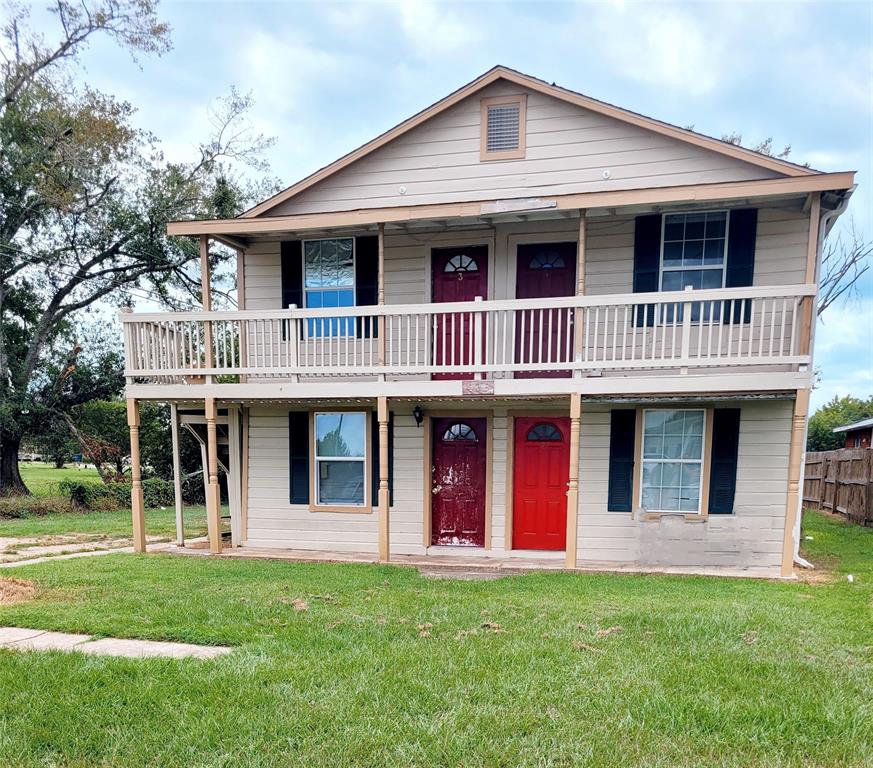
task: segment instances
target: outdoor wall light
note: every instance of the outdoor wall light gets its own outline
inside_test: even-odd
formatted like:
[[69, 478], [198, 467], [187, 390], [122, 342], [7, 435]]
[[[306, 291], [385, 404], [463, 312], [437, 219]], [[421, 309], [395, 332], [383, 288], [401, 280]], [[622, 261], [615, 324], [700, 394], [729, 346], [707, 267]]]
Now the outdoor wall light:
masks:
[[416, 405], [413, 410], [412, 414], [418, 427], [421, 427], [424, 417], [424, 412], [420, 405]]

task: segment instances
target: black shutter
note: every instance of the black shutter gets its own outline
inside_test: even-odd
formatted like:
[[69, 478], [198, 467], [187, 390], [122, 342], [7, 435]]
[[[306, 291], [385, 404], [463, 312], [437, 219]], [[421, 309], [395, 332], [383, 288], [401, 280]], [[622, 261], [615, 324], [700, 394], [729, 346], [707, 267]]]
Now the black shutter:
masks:
[[[378, 236], [361, 236], [355, 238], [355, 300], [356, 306], [371, 306], [378, 304]], [[358, 338], [369, 338], [378, 336], [378, 326], [375, 317], [365, 317], [360, 320], [356, 334]]]
[[[377, 415], [374, 411], [371, 415], [371, 486], [372, 506], [378, 506], [379, 475], [379, 424]], [[393, 505], [394, 446], [394, 413], [389, 411], [388, 430], [388, 472], [389, 506]]]
[[711, 454], [709, 508], [709, 514], [731, 514], [733, 510], [736, 486], [740, 418], [741, 408], [720, 408], [714, 410]]
[[289, 305], [294, 304], [301, 309], [304, 305], [303, 286], [302, 241], [283, 241], [281, 245], [281, 281], [282, 309], [287, 309]]
[[289, 413], [289, 443], [290, 465], [290, 504], [309, 504], [309, 413], [304, 411], [297, 411]]
[[610, 411], [609, 467], [608, 480], [608, 510], [618, 512], [632, 512], [634, 456], [636, 418], [636, 410], [620, 409]]
[[[737, 209], [729, 212], [729, 224], [725, 288], [753, 286], [758, 209]], [[733, 302], [725, 302], [724, 322], [740, 322], [749, 323], [751, 316], [751, 300], [737, 300]]]
[[[659, 291], [660, 255], [662, 218], [661, 214], [656, 214], [635, 217], [633, 293], [654, 292]], [[650, 326], [654, 324], [655, 306], [649, 306], [646, 311], [645, 324]], [[642, 307], [635, 313], [635, 322], [638, 327], [644, 325]]]

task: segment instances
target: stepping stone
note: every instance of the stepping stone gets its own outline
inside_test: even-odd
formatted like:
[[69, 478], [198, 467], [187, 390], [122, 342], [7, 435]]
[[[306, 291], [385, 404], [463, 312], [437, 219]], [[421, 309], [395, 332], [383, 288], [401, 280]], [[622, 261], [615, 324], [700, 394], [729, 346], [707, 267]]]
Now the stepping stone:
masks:
[[90, 640], [91, 635], [73, 634], [58, 632], [44, 632], [33, 637], [24, 639], [6, 646], [13, 649], [33, 651], [55, 650], [62, 651], [74, 650], [77, 646]]
[[16, 643], [22, 640], [35, 637], [39, 635], [45, 634], [45, 630], [39, 630], [15, 627], [0, 627], [0, 646], [5, 646], [9, 644]]
[[202, 646], [184, 643], [166, 642], [111, 638], [103, 638], [86, 643], [75, 649], [87, 654], [117, 656], [133, 658], [158, 657], [175, 658], [192, 658], [209, 659], [230, 652], [232, 648], [216, 646]]

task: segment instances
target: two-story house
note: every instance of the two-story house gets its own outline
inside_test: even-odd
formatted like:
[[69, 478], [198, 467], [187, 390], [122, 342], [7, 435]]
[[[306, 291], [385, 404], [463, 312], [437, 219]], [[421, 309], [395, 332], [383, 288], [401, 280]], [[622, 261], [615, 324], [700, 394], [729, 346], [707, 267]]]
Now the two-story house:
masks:
[[[444, 556], [549, 562], [568, 567], [650, 567], [790, 576], [798, 538], [802, 456], [810, 388], [815, 296], [822, 240], [849, 200], [854, 173], [822, 173], [667, 124], [498, 66], [437, 103], [235, 219], [173, 222], [169, 234], [200, 238], [204, 275], [202, 312], [123, 314], [134, 476], [133, 513], [137, 549], [145, 547], [137, 442], [139, 401], [170, 402], [176, 419], [203, 436], [210, 548], [222, 552], [218, 472], [228, 471], [232, 547], [339, 552], [385, 561]], [[207, 252], [212, 239], [237, 250], [239, 311], [211, 312]]]

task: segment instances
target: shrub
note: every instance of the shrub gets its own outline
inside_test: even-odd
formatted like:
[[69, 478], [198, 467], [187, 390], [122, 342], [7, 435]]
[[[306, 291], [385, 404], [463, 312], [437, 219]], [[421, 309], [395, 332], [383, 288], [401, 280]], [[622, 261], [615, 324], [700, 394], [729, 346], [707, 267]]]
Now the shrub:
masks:
[[66, 498], [51, 498], [27, 496], [7, 497], [0, 498], [0, 519], [14, 519], [55, 514], [73, 513], [77, 511], [76, 507]]
[[[61, 495], [76, 507], [95, 510], [124, 508], [130, 505], [131, 485], [128, 481], [106, 484], [100, 482], [73, 480], [64, 480], [59, 485]], [[148, 478], [143, 481], [144, 504], [148, 508], [173, 506], [175, 502], [174, 487], [172, 482], [159, 478]], [[200, 500], [203, 496], [202, 481], [200, 487]]]

